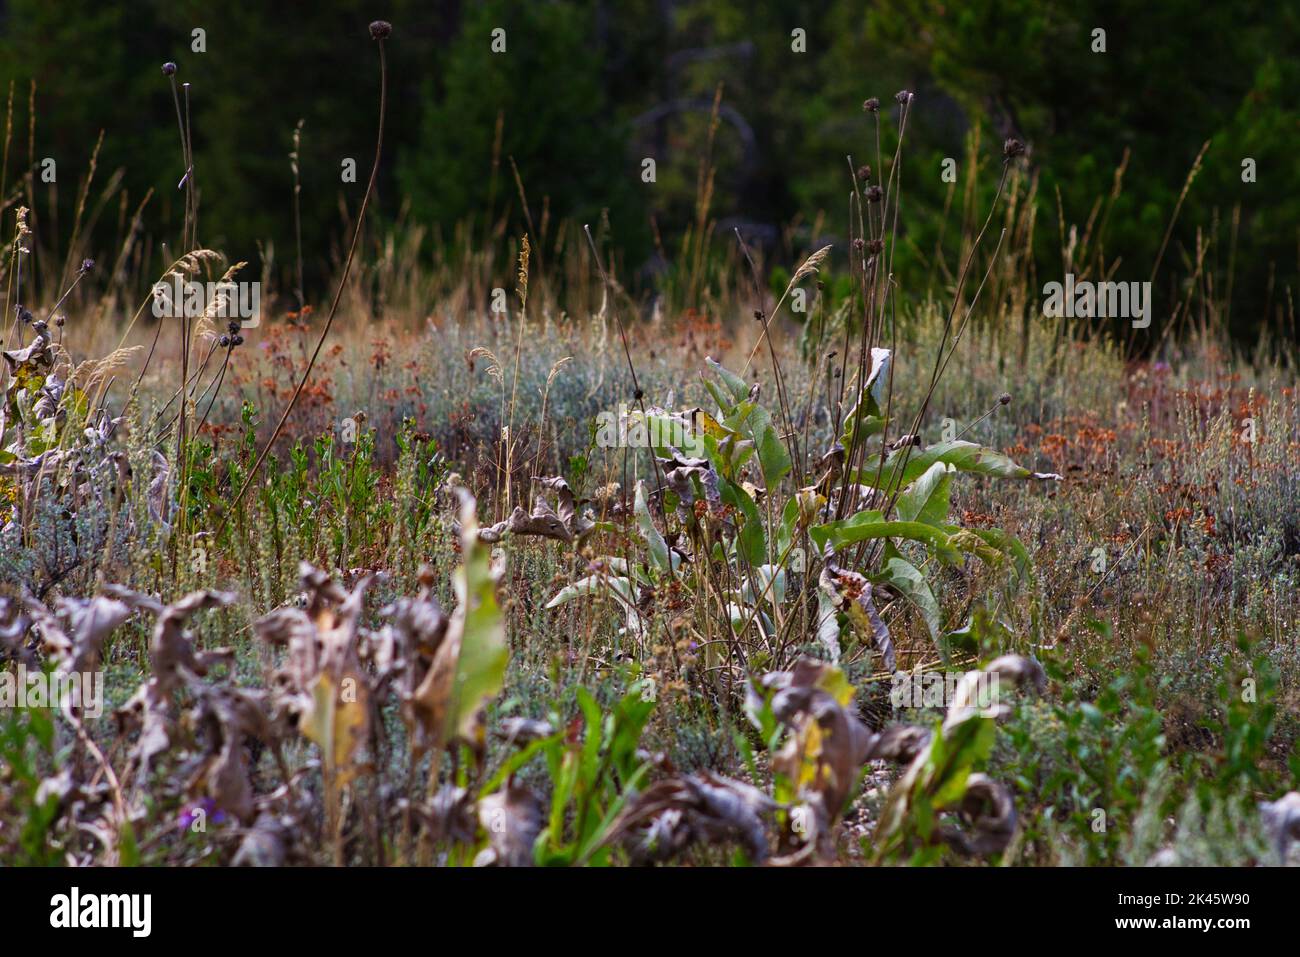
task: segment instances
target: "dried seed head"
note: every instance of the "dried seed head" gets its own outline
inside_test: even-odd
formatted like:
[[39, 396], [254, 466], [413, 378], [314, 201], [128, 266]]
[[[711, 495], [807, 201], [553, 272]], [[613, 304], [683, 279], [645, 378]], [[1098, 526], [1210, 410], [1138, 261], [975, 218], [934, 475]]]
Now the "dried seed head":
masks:
[[370, 34], [373, 40], [381, 41], [386, 39], [391, 35], [392, 27], [390, 22], [382, 20], [377, 20], [370, 23], [369, 28]]
[[755, 320], [762, 322], [765, 318], [765, 314], [760, 310], [754, 310], [753, 315]]
[[901, 105], [907, 105], [913, 97], [914, 94], [905, 89], [898, 92], [895, 97], [896, 101]]
[[173, 76], [177, 71], [177, 66], [174, 62], [168, 61], [163, 64], [162, 71], [165, 76]]
[[871, 176], [871, 169], [869, 165], [863, 165], [857, 169], [857, 175], [858, 179], [865, 182], [869, 180]]
[[860, 238], [856, 238], [853, 242], [853, 246], [856, 251], [862, 251], [865, 247], [864, 241]]
[[875, 97], [871, 97], [864, 102], [863, 107], [864, 111], [870, 113], [874, 114], [879, 112], [880, 103], [879, 99]]
[[880, 202], [883, 197], [883, 191], [881, 187], [877, 185], [873, 185], [866, 191], [866, 195], [869, 202], [873, 203]]
[[999, 404], [1004, 406], [1009, 404], [1011, 402], [1012, 398], [1011, 394], [1007, 392], [1003, 392], [998, 399]]
[[1005, 160], [1009, 160], [1025, 153], [1025, 145], [1019, 140], [1015, 138], [1009, 138], [1005, 140], [1003, 151]]
[[60, 314], [55, 317], [55, 323], [56, 327], [61, 328], [65, 325], [66, 317], [62, 314]]
[[81, 262], [80, 269], [81, 273], [87, 273], [95, 267], [95, 259], [87, 258]]
[[879, 239], [871, 239], [868, 244], [868, 251], [875, 256], [882, 252], [883, 248], [883, 240]]
[[15, 306], [16, 311], [19, 322], [24, 325], [31, 324], [34, 318], [30, 310], [20, 304]]

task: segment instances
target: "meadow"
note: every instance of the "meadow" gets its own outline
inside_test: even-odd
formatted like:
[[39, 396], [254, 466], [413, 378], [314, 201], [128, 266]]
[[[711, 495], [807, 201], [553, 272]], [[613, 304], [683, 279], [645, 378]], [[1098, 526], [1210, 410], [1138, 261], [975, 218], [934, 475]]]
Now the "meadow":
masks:
[[[38, 285], [22, 202], [6, 208], [4, 405], [0, 415], [0, 666], [7, 675], [103, 674], [104, 701], [0, 707], [0, 861], [17, 864], [314, 865], [1273, 865], [1295, 860], [1300, 829], [1298, 684], [1300, 415], [1292, 338], [1267, 330], [1249, 348], [1227, 336], [1225, 287], [1200, 257], [1169, 257], [1180, 294], [1138, 342], [1125, 319], [1047, 315], [1032, 249], [1036, 230], [1060, 231], [1063, 274], [1107, 278], [1104, 229], [1121, 180], [1084, 223], [1036, 221], [1037, 177], [1021, 143], [971, 141], [968, 167], [996, 187], [986, 207], [962, 186], [926, 268], [893, 269], [908, 174], [904, 129], [882, 161], [845, 173], [849, 215], [832, 243], [793, 228], [772, 248], [716, 228], [708, 147], [702, 151], [695, 225], [674, 247], [652, 295], [636, 290], [602, 223], [553, 222], [437, 244], [415, 219], [369, 228], [364, 197], [335, 259], [329, 300], [303, 304], [284, 282], [263, 281], [256, 323], [229, 316], [218, 284], [197, 308], [156, 315], [151, 284], [246, 282], [259, 273], [201, 245], [196, 180], [182, 120], [179, 152], [191, 176], [179, 257], [163, 264], [135, 229], [98, 264], [78, 223]], [[880, 153], [879, 129], [921, 108], [905, 90], [876, 115], [863, 155]]]

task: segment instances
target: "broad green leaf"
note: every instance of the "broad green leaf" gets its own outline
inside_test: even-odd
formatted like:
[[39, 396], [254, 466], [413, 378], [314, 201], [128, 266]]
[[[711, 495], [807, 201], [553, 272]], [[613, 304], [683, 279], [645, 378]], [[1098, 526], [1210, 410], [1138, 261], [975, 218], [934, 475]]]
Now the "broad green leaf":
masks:
[[[771, 414], [750, 397], [751, 387], [741, 378], [710, 358], [707, 362], [732, 396], [732, 402], [726, 402], [720, 392], [706, 380], [706, 384], [723, 414], [723, 426], [741, 434], [753, 442], [758, 455], [767, 491], [773, 491], [791, 468], [789, 453], [773, 423]], [[718, 470], [734, 480], [738, 473], [735, 467], [724, 468], [722, 463], [714, 462]], [[735, 462], [728, 462], [728, 466], [735, 466]]]
[[750, 419], [762, 419], [761, 424], [756, 425], [755, 432], [759, 460], [767, 490], [772, 493], [779, 485], [782, 479], [791, 470], [791, 461], [785, 443], [781, 441], [776, 429], [771, 423], [770, 415], [763, 410], [757, 410]]
[[671, 561], [667, 544], [655, 526], [646, 501], [644, 482], [639, 480], [636, 485], [634, 506], [639, 530], [648, 547], [652, 565], [663, 571], [671, 571]]
[[1032, 578], [1032, 560], [1025, 546], [1014, 536], [1000, 529], [991, 529], [970, 529], [973, 533], [979, 537], [991, 547], [1006, 555], [1012, 559], [1018, 575], [1023, 581]]
[[827, 652], [833, 662], [838, 663], [842, 651], [840, 640], [840, 627], [838, 623], [838, 615], [835, 604], [830, 595], [819, 589], [817, 593], [818, 598], [817, 621], [816, 633], [818, 642]]
[[941, 625], [941, 612], [937, 601], [924, 575], [913, 565], [900, 556], [894, 556], [885, 561], [879, 573], [873, 576], [873, 580], [893, 587], [918, 609], [922, 615], [932, 638], [937, 641]]
[[909, 486], [898, 498], [896, 507], [900, 518], [910, 521], [919, 521], [929, 525], [941, 526], [947, 523], [950, 504], [950, 486], [955, 467], [943, 462], [936, 462]]
[[[961, 440], [936, 443], [923, 450], [905, 448], [894, 451], [887, 456], [883, 470], [863, 470], [856, 475], [857, 482], [879, 488], [906, 487], [937, 463], [943, 463], [954, 466], [957, 470], [995, 477], [1021, 479], [1060, 479], [1056, 475], [1048, 473], [1035, 473], [1019, 465], [1006, 455], [978, 444]], [[898, 474], [901, 468], [901, 481]]]
[[707, 379], [703, 379], [703, 384], [723, 415], [732, 407], [734, 400], [728, 400], [718, 385]]
[[480, 727], [476, 720], [479, 711], [487, 700], [499, 693], [503, 684], [508, 658], [504, 617], [497, 600], [495, 582], [491, 572], [491, 547], [478, 539], [478, 524], [473, 499], [467, 496], [462, 502], [461, 512], [463, 565], [454, 572], [453, 582], [464, 609], [464, 623], [452, 692], [453, 709], [449, 724], [466, 741], [477, 741]]
[[785, 555], [791, 548], [799, 518], [799, 499], [797, 495], [788, 499], [783, 509], [777, 535], [777, 554], [778, 558]]
[[632, 602], [632, 590], [628, 578], [624, 576], [611, 576], [602, 574], [585, 577], [563, 588], [552, 597], [544, 608], [550, 609], [583, 596], [608, 593], [626, 602]]
[[770, 602], [776, 605], [784, 603], [786, 592], [786, 577], [784, 569], [770, 564], [762, 564], [754, 567], [754, 577], [758, 592], [757, 596], [747, 579], [742, 590], [742, 600], [751, 605], [761, 602]]
[[766, 537], [762, 519], [755, 502], [743, 488], [719, 476], [719, 490], [722, 501], [735, 507], [740, 513], [736, 518], [738, 525], [737, 544], [745, 558], [751, 565], [758, 565], [766, 562]]
[[888, 521], [883, 519], [879, 511], [862, 511], [845, 520], [814, 526], [809, 529], [809, 535], [821, 552], [828, 544], [834, 550], [866, 540], [898, 537], [923, 543], [943, 555], [951, 557], [952, 549], [948, 533], [944, 530], [921, 522], [911, 521]]
[[861, 440], [883, 432], [886, 424], [881, 406], [884, 386], [891, 359], [891, 351], [881, 348], [873, 348], [871, 357], [872, 363], [866, 380], [860, 389], [853, 405], [845, 415], [840, 443], [846, 450], [852, 448], [855, 435]]
[[754, 442], [745, 438], [736, 432], [729, 430], [724, 438], [717, 439], [711, 435], [705, 435], [704, 442], [706, 455], [720, 475], [734, 482], [744, 464], [754, 455]]
[[747, 398], [750, 388], [742, 378], [731, 372], [710, 357], [706, 357], [706, 363], [715, 373], [727, 388], [733, 397], [733, 401], [737, 403]]

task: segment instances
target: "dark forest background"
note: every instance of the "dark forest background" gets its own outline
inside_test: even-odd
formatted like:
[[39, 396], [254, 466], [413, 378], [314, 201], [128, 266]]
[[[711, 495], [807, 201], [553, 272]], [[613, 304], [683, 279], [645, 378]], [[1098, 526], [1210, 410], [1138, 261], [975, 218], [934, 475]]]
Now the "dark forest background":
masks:
[[[144, 229], [177, 237], [183, 212], [175, 112], [161, 63], [172, 59], [190, 87], [204, 244], [254, 263], [269, 243], [284, 269], [295, 242], [289, 153], [301, 118], [301, 206], [309, 299], [317, 298], [333, 268], [346, 218], [364, 190], [374, 138], [378, 77], [367, 22], [390, 19], [390, 112], [376, 223], [420, 222], [430, 246], [474, 243], [504, 216], [515, 233], [527, 228], [508, 158], [512, 156], [535, 214], [593, 222], [605, 210], [626, 274], [652, 284], [656, 230], [669, 250], [695, 216], [697, 177], [715, 91], [723, 84], [712, 215], [772, 242], [792, 225], [842, 235], [850, 181], [845, 156], [875, 165], [873, 133], [861, 103], [873, 95], [891, 112], [899, 88], [916, 92], [904, 166], [906, 251], [932, 248], [948, 191], [939, 174], [943, 157], [957, 158], [964, 185], [968, 139], [978, 131], [981, 153], [995, 170], [1004, 137], [1021, 138], [1040, 177], [1036, 254], [1045, 272], [1060, 271], [1062, 222], [1083, 224], [1129, 150], [1121, 195], [1110, 214], [1104, 250], [1119, 279], [1146, 280], [1194, 160], [1206, 140], [1211, 143], [1176, 224], [1161, 277], [1166, 285], [1185, 275], [1200, 232], [1221, 285], [1231, 271], [1232, 331], [1247, 340], [1265, 323], [1289, 330], [1300, 264], [1300, 2], [1073, 2], [1006, 0], [799, 3], [770, 0], [664, 0], [295, 2], [147, 0], [121, 5], [75, 0], [13, 0], [0, 4], [0, 97], [12, 96], [12, 127], [4, 170], [5, 234], [32, 190], [38, 234], [70, 225], [95, 143], [103, 131], [92, 204], [120, 169], [120, 179], [93, 226], [108, 247], [122, 218], [153, 188]], [[357, 159], [357, 183], [339, 181], [344, 157]], [[57, 160], [57, 184], [41, 184], [41, 162]], [[657, 182], [641, 182], [644, 157], [657, 160]], [[507, 53], [491, 52], [491, 33], [506, 30]], [[1106, 53], [1091, 52], [1095, 28], [1106, 30]], [[205, 30], [206, 53], [191, 50], [193, 29]], [[1241, 180], [1246, 157], [1255, 160], [1257, 182]], [[791, 50], [795, 29], [806, 31], [806, 53]]]

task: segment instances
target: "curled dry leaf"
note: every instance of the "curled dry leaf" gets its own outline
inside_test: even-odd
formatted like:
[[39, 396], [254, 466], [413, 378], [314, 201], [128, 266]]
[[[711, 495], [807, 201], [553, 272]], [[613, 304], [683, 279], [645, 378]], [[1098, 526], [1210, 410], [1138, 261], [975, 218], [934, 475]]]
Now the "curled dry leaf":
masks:
[[456, 570], [453, 581], [458, 603], [424, 677], [406, 700], [406, 710], [413, 751], [418, 754], [459, 739], [481, 753], [486, 738], [482, 712], [487, 700], [501, 689], [508, 655], [504, 620], [495, 592], [501, 568], [495, 565], [479, 534], [475, 500], [463, 489], [459, 489], [462, 566]]
[[254, 795], [249, 776], [249, 760], [245, 745], [246, 739], [256, 738], [269, 744], [275, 740], [265, 711], [262, 692], [228, 686], [212, 686], [191, 678], [190, 689], [197, 701], [190, 714], [190, 722], [206, 745], [206, 753], [193, 777], [195, 784], [201, 783], [205, 792], [219, 808], [244, 821], [254, 817]]
[[170, 495], [170, 486], [171, 466], [165, 457], [155, 449], [152, 453], [153, 473], [148, 490], [147, 502], [150, 519], [161, 526], [166, 531], [170, 531], [172, 506]]
[[312, 811], [313, 800], [307, 790], [297, 786], [297, 779], [291, 779], [273, 791], [256, 798], [257, 815], [252, 827], [246, 830], [232, 861], [235, 866], [279, 867], [291, 863], [302, 863], [308, 858], [301, 850], [307, 842], [307, 821]]
[[[557, 494], [555, 507], [539, 496], [534, 502], [532, 513], [527, 512], [520, 506], [516, 506], [509, 518], [496, 524], [478, 529], [479, 541], [491, 544], [499, 543], [506, 534], [545, 537], [564, 542], [581, 541], [594, 529], [594, 523], [589, 516], [578, 515], [576, 499], [566, 480], [561, 477], [534, 477], [535, 482]], [[460, 528], [458, 524], [456, 528], [458, 535]]]
[[885, 668], [891, 672], [896, 669], [896, 657], [889, 629], [881, 618], [872, 600], [872, 583], [862, 574], [841, 567], [833, 561], [832, 552], [828, 551], [819, 579], [819, 586], [833, 601], [838, 609], [846, 614], [853, 626], [862, 636], [870, 638], [882, 658]]
[[[1047, 679], [1041, 665], [1032, 658], [1016, 655], [1005, 655], [994, 660], [981, 671], [967, 672], [956, 685], [945, 720], [945, 726], [951, 726], [975, 714], [981, 714], [995, 718], [1005, 717], [1010, 711], [1010, 706], [999, 699], [998, 694], [1003, 682], [1008, 682], [1012, 688], [1026, 686], [1039, 695], [1046, 689]], [[982, 699], [987, 694], [988, 700]]]
[[706, 458], [691, 458], [673, 450], [674, 454], [670, 458], [658, 458], [663, 470], [665, 484], [679, 499], [678, 514], [684, 522], [689, 521], [692, 514], [692, 508], [697, 498], [696, 483], [711, 510], [720, 510], [722, 506], [718, 475], [712, 463]]
[[413, 806], [413, 810], [423, 823], [431, 838], [436, 841], [447, 841], [458, 844], [472, 844], [477, 838], [477, 821], [473, 796], [468, 789], [445, 783], [426, 804]]
[[830, 853], [831, 829], [848, 803], [862, 766], [866, 763], [878, 738], [848, 708], [855, 694], [837, 667], [809, 658], [801, 658], [790, 671], [769, 673], [758, 680], [759, 689], [749, 691], [751, 713], [759, 704], [754, 700], [766, 692], [772, 715], [789, 729], [781, 748], [773, 757], [772, 767], [787, 779], [792, 801], [798, 802], [803, 810], [791, 817], [790, 826], [783, 835], [783, 848], [799, 848], [809, 855]]
[[286, 863], [286, 847], [292, 832], [292, 824], [269, 810], [258, 815], [254, 824], [246, 833], [232, 861], [232, 865], [238, 867], [280, 867]]
[[376, 696], [391, 683], [396, 687], [400, 699], [404, 701], [411, 695], [427, 671], [430, 661], [446, 634], [449, 620], [433, 592], [434, 574], [429, 565], [422, 565], [418, 573], [420, 590], [415, 598], [401, 598], [381, 610], [380, 615], [389, 620], [379, 631], [369, 633], [360, 646], [360, 659], [372, 668], [375, 676], [374, 689]]
[[165, 693], [185, 682], [182, 670], [198, 676], [205, 676], [212, 665], [233, 659], [233, 650], [225, 648], [201, 652], [195, 648], [192, 635], [183, 629], [184, 623], [199, 609], [228, 606], [236, 599], [232, 593], [204, 590], [190, 593], [179, 601], [163, 608], [158, 618], [150, 645], [150, 658], [154, 673]]
[[337, 789], [350, 781], [358, 769], [360, 753], [369, 732], [371, 709], [371, 678], [360, 662], [361, 629], [359, 624], [366, 593], [375, 576], [366, 574], [349, 593], [322, 571], [305, 562], [300, 565], [300, 583], [306, 598], [304, 609], [280, 608], [254, 622], [254, 632], [262, 641], [287, 647], [285, 662], [273, 679], [273, 701], [275, 714], [320, 747], [331, 786]]
[[477, 855], [474, 862], [476, 866], [499, 866], [522, 867], [533, 864], [533, 847], [545, 821], [545, 812], [541, 799], [533, 790], [511, 779], [504, 787], [481, 799], [477, 806], [479, 823], [487, 835], [490, 845]]
[[0, 661], [15, 660], [29, 667], [35, 665], [38, 660], [33, 645], [28, 638], [28, 632], [31, 625], [31, 619], [25, 611], [23, 602], [0, 595]]
[[943, 822], [932, 835], [964, 855], [987, 855], [1004, 851], [1014, 832], [1016, 818], [1013, 801], [1005, 787], [972, 768], [992, 748], [993, 719], [1010, 711], [1003, 701], [981, 701], [979, 692], [990, 687], [1000, 695], [1003, 681], [1039, 692], [1046, 687], [1046, 677], [1039, 663], [1028, 657], [1008, 655], [994, 660], [982, 671], [968, 673], [958, 685], [938, 737], [918, 727], [911, 736], [897, 730], [888, 744], [882, 735], [872, 756], [885, 757], [888, 751], [910, 764], [888, 794], [876, 834], [877, 849], [898, 848], [905, 842], [904, 831], [916, 805], [924, 804], [932, 812], [953, 812], [964, 827]]
[[914, 725], [899, 724], [888, 727], [873, 736], [869, 750], [869, 760], [882, 760], [902, 764], [910, 763], [928, 745], [932, 735], [930, 729]]
[[572, 541], [572, 535], [550, 505], [539, 497], [534, 503], [532, 514], [526, 513], [521, 506], [516, 507], [502, 530], [501, 523], [483, 530], [486, 534], [481, 536], [481, 540], [489, 543], [500, 540], [503, 530], [516, 535], [533, 535], [565, 542]]
[[608, 841], [622, 839], [634, 862], [649, 863], [667, 860], [695, 843], [741, 842], [751, 862], [761, 864], [768, 860], [770, 852], [763, 819], [777, 807], [776, 802], [761, 791], [747, 784], [705, 771], [688, 777], [672, 777], [656, 782], [629, 803], [612, 827]]
[[39, 390], [44, 383], [46, 373], [53, 367], [55, 356], [50, 347], [51, 341], [47, 330], [37, 331], [35, 339], [27, 347], [2, 352], [7, 368], [10, 383], [5, 395], [11, 404], [16, 405], [16, 400], [19, 392], [25, 390]]
[[500, 722], [497, 734], [511, 744], [524, 744], [551, 736], [555, 732], [550, 723], [546, 721], [514, 716], [505, 719]]
[[1263, 822], [1276, 848], [1280, 864], [1285, 866], [1292, 841], [1300, 841], [1300, 792], [1291, 791], [1278, 800], [1271, 802], [1262, 802], [1259, 806]]
[[967, 827], [963, 829], [948, 823], [941, 824], [937, 832], [939, 838], [964, 856], [987, 856], [1002, 852], [1009, 845], [1014, 834], [1017, 818], [1013, 800], [1006, 787], [980, 772], [970, 773], [966, 781], [965, 791], [956, 807], [957, 815]]
[[184, 688], [194, 700], [186, 726], [197, 734], [204, 751], [195, 757], [190, 789], [204, 791], [217, 806], [244, 820], [253, 817], [254, 807], [244, 740], [254, 736], [268, 742], [275, 740], [265, 716], [261, 693], [228, 686], [213, 686], [200, 680], [215, 662], [231, 658], [230, 650], [202, 651], [195, 649], [193, 638], [182, 626], [199, 609], [229, 605], [234, 596], [222, 592], [196, 591], [165, 607], [150, 597], [115, 588], [113, 601], [158, 613], [149, 650], [153, 673], [115, 714], [120, 734], [139, 732], [131, 754], [131, 763], [140, 775], [146, 773], [156, 757], [166, 752], [186, 737], [173, 715], [172, 692]]
[[87, 599], [60, 598], [56, 606], [56, 615], [51, 615], [43, 604], [30, 595], [24, 595], [23, 602], [28, 612], [39, 627], [44, 651], [65, 671], [84, 672], [96, 668], [101, 660], [104, 642], [116, 628], [130, 618], [136, 610], [161, 611], [161, 605], [151, 598], [111, 584], [104, 589], [108, 594]]
[[132, 696], [114, 713], [120, 735], [138, 731], [139, 735], [131, 753], [131, 764], [142, 773], [147, 773], [155, 757], [166, 752], [171, 746], [171, 732], [170, 700], [156, 677], [151, 677], [141, 684]]

